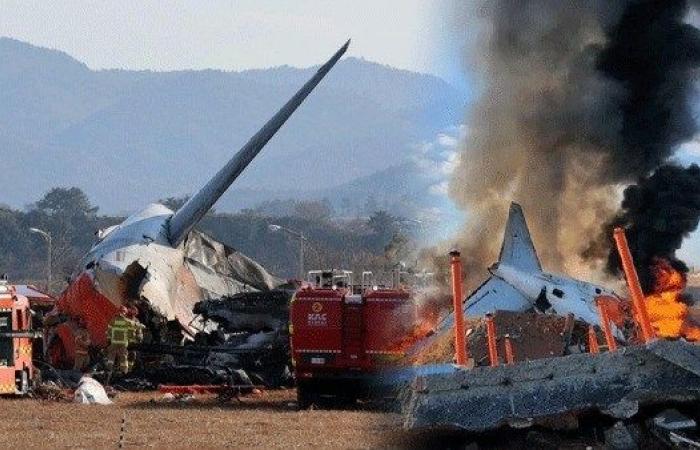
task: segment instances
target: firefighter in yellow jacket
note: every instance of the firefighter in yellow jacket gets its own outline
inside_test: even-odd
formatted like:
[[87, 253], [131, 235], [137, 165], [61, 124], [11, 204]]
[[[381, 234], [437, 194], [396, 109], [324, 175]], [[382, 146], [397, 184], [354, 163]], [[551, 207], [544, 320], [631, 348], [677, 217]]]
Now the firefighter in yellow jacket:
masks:
[[128, 349], [129, 344], [142, 342], [143, 336], [143, 325], [134, 319], [136, 315], [135, 308], [130, 308], [122, 307], [119, 314], [110, 322], [107, 331], [108, 346], [107, 349], [107, 359], [108, 381], [110, 380], [115, 371], [123, 375], [130, 371], [132, 362], [130, 360]]

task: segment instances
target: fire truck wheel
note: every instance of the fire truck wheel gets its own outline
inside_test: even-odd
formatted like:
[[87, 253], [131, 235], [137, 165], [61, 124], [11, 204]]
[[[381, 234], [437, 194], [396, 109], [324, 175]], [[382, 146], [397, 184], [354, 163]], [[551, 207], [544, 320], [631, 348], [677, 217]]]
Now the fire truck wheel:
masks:
[[317, 390], [312, 381], [303, 381], [299, 380], [297, 384], [297, 404], [299, 409], [308, 409], [314, 405], [318, 405], [320, 398], [318, 394]]
[[29, 389], [29, 378], [27, 370], [22, 370], [19, 374], [18, 373], [19, 377], [17, 380], [17, 390], [21, 393], [19, 394], [24, 395], [28, 393]]
[[336, 404], [341, 407], [350, 407], [354, 406], [357, 402], [358, 396], [354, 393], [347, 393], [343, 393], [336, 396]]

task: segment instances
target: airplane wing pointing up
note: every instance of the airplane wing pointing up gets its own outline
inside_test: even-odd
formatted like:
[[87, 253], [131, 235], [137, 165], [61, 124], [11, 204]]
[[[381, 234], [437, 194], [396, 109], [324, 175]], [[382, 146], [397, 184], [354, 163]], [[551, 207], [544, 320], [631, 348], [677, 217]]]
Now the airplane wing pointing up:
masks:
[[538, 272], [542, 271], [525, 219], [521, 206], [516, 203], [511, 203], [509, 214], [499, 258], [499, 262], [521, 270], [525, 272]]
[[[497, 310], [523, 312], [533, 307], [526, 297], [509, 284], [499, 278], [492, 276], [479, 286], [463, 303], [463, 310], [466, 317], [472, 317], [483, 316], [488, 313], [493, 313]], [[452, 312], [437, 326], [438, 331], [452, 328], [454, 317]]]
[[336, 63], [349, 47], [349, 39], [314, 75], [228, 162], [213, 178], [192, 197], [169, 219], [169, 237], [172, 245], [177, 246], [208, 211], [274, 135]]

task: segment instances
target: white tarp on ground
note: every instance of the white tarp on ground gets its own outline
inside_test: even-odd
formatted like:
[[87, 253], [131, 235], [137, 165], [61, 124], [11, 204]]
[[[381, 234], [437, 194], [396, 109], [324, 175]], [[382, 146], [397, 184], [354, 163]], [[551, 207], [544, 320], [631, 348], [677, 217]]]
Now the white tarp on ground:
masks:
[[74, 400], [76, 403], [87, 404], [97, 404], [108, 405], [113, 403], [108, 397], [104, 387], [92, 377], [85, 375], [79, 380], [79, 384], [75, 392]]

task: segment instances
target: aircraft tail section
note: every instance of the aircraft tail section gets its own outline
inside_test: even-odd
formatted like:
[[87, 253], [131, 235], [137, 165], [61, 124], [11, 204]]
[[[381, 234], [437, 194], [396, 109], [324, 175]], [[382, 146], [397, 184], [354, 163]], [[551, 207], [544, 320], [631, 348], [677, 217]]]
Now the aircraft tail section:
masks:
[[193, 196], [169, 219], [169, 238], [172, 245], [177, 246], [183, 241], [185, 237], [257, 155], [267, 143], [326, 75], [348, 49], [350, 41], [338, 50], [314, 75], [229, 161], [212, 179]]
[[526, 272], [539, 272], [542, 270], [540, 262], [537, 256], [521, 206], [515, 202], [511, 203], [509, 214], [499, 258], [499, 263], [519, 269]]

